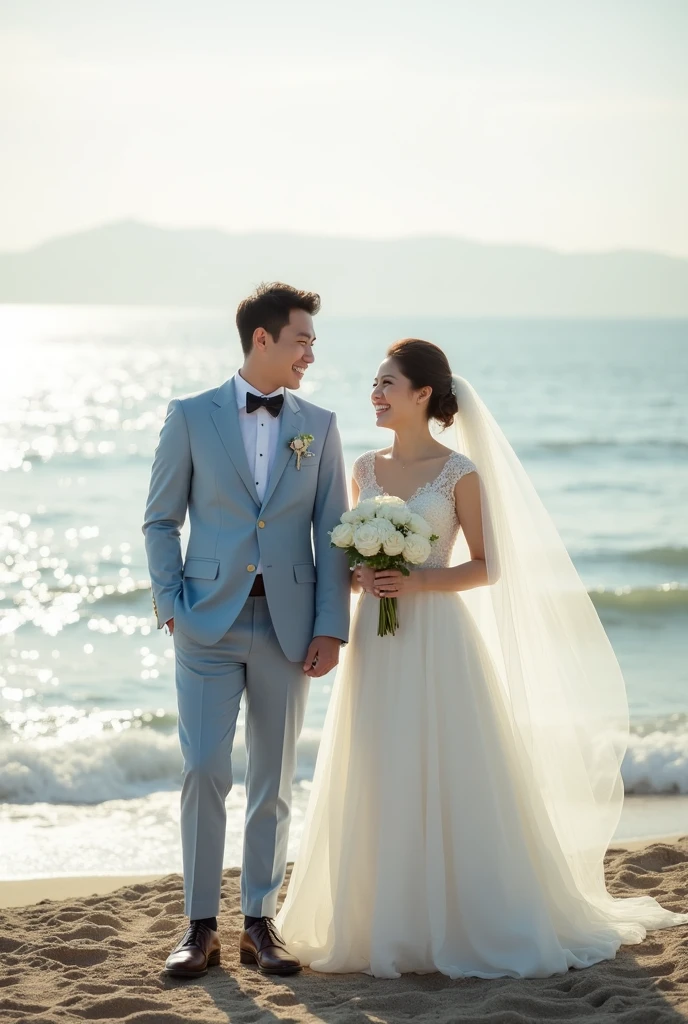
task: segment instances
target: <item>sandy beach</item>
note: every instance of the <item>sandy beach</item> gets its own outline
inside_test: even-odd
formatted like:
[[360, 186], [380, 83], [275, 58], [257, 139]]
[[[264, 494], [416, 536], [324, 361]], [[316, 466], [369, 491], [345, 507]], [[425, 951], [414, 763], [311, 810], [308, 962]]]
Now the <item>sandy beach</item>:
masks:
[[[324, 976], [307, 971], [293, 978], [271, 979], [238, 965], [237, 944], [241, 923], [238, 869], [224, 871], [221, 934], [224, 948], [222, 965], [197, 982], [181, 982], [161, 976], [162, 965], [183, 924], [181, 877], [52, 879], [1, 883], [0, 896], [6, 908], [0, 912], [0, 1017], [8, 1022], [46, 1024], [88, 1020], [134, 1022], [138, 1024], [181, 1024], [185, 1022], [327, 1022], [333, 1024], [414, 1020], [425, 1024], [464, 1021], [474, 1024], [526, 1024], [531, 1021], [620, 1021], [629, 1024], [668, 1024], [688, 1020], [688, 927], [652, 933], [642, 945], [623, 947], [616, 960], [545, 980], [452, 981], [440, 975], [403, 977], [400, 981], [377, 980], [360, 975]], [[615, 895], [650, 894], [672, 909], [685, 910], [688, 896], [688, 837], [611, 848], [606, 859], [608, 886]], [[22, 908], [5, 905], [20, 897], [28, 904]]]

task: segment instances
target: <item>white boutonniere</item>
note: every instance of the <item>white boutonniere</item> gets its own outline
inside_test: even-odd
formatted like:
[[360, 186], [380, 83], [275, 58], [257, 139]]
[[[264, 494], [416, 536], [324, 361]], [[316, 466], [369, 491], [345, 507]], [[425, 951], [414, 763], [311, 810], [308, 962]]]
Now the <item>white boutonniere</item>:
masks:
[[301, 467], [301, 459], [305, 457], [313, 457], [313, 454], [307, 450], [314, 440], [314, 436], [309, 434], [299, 434], [289, 444], [290, 449], [296, 454], [296, 467], [299, 471]]

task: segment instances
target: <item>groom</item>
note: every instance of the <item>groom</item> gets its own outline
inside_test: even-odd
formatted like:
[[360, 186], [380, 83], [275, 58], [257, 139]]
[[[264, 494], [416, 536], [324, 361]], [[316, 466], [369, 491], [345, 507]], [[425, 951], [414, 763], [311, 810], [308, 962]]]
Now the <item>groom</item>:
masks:
[[[241, 698], [246, 707], [247, 803], [241, 888], [244, 929], [240, 941], [241, 963], [256, 963], [264, 973], [285, 974], [300, 970], [299, 960], [288, 952], [273, 920], [285, 872], [296, 747], [304, 716], [309, 679], [323, 676], [337, 664], [341, 643], [349, 639], [349, 571], [342, 553], [331, 547], [328, 534], [348, 506], [342, 450], [334, 414], [295, 396], [314, 357], [313, 317], [321, 307], [318, 295], [278, 284], [264, 285], [239, 305], [236, 320], [244, 355], [243, 368], [219, 387], [171, 401], [154, 458], [144, 531], [158, 629], [166, 624], [174, 637], [180, 740], [184, 761], [181, 814], [185, 899], [189, 928], [166, 961], [165, 973], [185, 977], [200, 976], [221, 959], [217, 930], [226, 822], [225, 799], [232, 786], [231, 753]], [[190, 534], [186, 556], [183, 560], [179, 533], [189, 510]]]

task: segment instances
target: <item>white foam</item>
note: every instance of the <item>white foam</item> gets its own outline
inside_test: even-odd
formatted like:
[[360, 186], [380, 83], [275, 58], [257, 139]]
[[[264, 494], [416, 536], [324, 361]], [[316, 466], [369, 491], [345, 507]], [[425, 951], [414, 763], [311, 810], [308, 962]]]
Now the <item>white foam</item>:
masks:
[[688, 729], [684, 728], [674, 731], [652, 731], [644, 735], [632, 734], [622, 768], [622, 773], [626, 792], [636, 794], [664, 794], [673, 793], [688, 794]]
[[[65, 726], [54, 736], [15, 736], [0, 745], [0, 803], [19, 804], [96, 804], [111, 800], [131, 799], [166, 790], [178, 789], [181, 784], [182, 760], [176, 733], [153, 728], [104, 729], [99, 717], [97, 731], [87, 731], [92, 715], [87, 723], [78, 722], [79, 728]], [[645, 726], [644, 733], [632, 733], [622, 771], [626, 793], [649, 794], [688, 793], [688, 724], [682, 717], [679, 722], [662, 721], [662, 727]], [[299, 742], [297, 780], [308, 782], [313, 776], [321, 734], [318, 728], [305, 729]], [[232, 757], [234, 780], [243, 783], [246, 767], [246, 754], [243, 731], [238, 728]]]
[[152, 730], [141, 729], [64, 742], [20, 741], [0, 748], [0, 801], [15, 803], [99, 803], [110, 799], [130, 798], [177, 785], [180, 778], [181, 762], [176, 735], [160, 735]]
[[[166, 734], [147, 727], [116, 732], [108, 731], [67, 741], [56, 739], [17, 740], [0, 745], [0, 803], [95, 804], [110, 800], [129, 799], [168, 789], [177, 788], [181, 785], [182, 760], [176, 733]], [[298, 779], [312, 779], [320, 736], [320, 730], [304, 730], [299, 745]], [[237, 731], [232, 759], [234, 777], [237, 782], [243, 781], [246, 768], [246, 755], [243, 732]]]

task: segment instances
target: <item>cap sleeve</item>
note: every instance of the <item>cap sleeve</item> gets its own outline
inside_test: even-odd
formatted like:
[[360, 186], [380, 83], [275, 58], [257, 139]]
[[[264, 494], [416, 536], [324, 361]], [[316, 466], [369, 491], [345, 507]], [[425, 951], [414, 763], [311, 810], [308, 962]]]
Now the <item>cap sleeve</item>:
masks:
[[375, 489], [376, 482], [375, 480], [374, 467], [375, 451], [369, 451], [357, 458], [353, 466], [353, 478], [358, 486], [360, 491]]
[[451, 496], [458, 481], [464, 476], [472, 472], [478, 472], [475, 464], [466, 456], [461, 453], [457, 452], [452, 455], [447, 463], [439, 481], [440, 489], [445, 493], [447, 497]]

